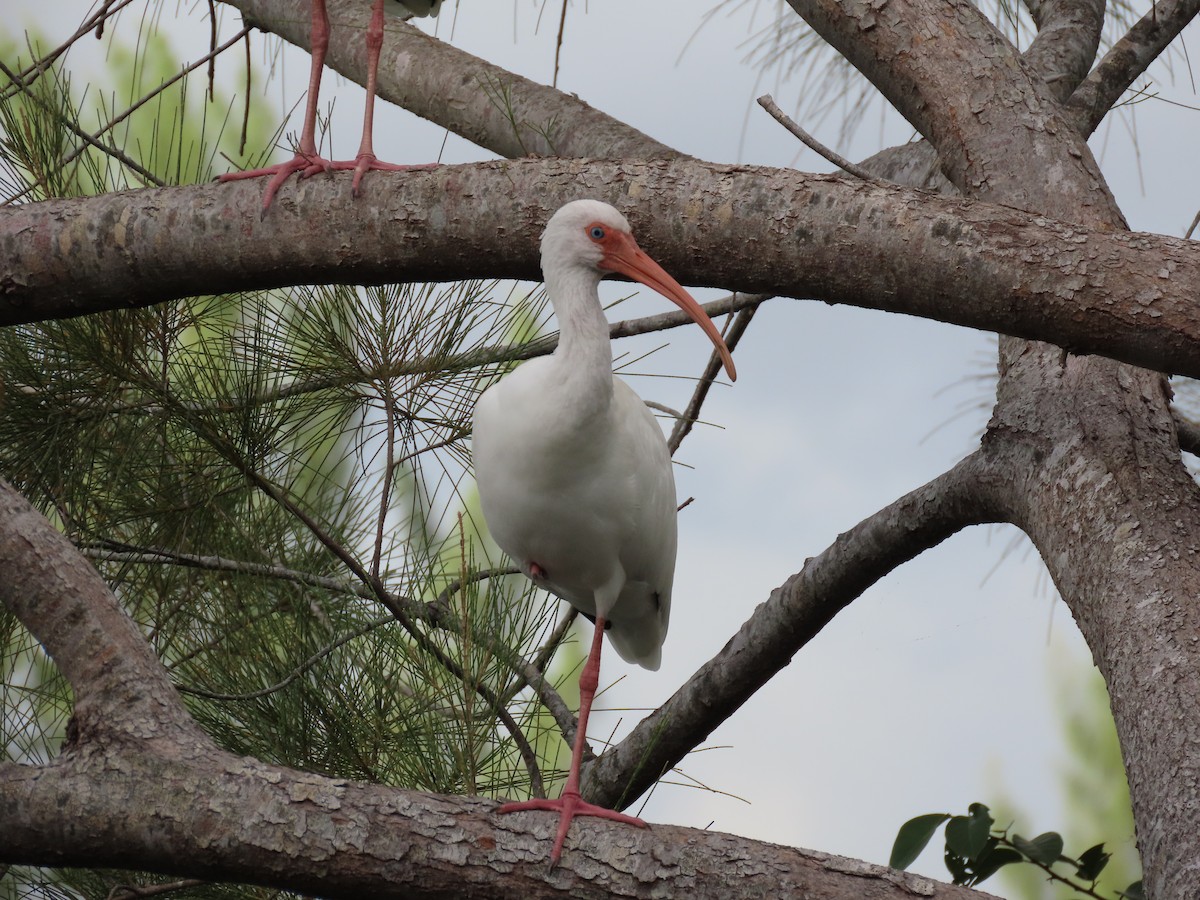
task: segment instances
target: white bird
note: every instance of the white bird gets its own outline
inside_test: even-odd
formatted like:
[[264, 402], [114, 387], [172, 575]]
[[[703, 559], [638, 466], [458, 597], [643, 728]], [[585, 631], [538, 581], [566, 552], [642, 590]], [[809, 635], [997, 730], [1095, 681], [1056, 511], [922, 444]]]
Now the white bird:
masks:
[[502, 805], [501, 813], [533, 809], [560, 812], [560, 823], [550, 862], [557, 862], [573, 816], [592, 815], [643, 826], [643, 821], [581, 800], [579, 774], [589, 713], [597, 685], [603, 633], [624, 660], [656, 671], [668, 626], [676, 551], [676, 497], [670, 456], [661, 428], [644, 403], [626, 383], [613, 376], [608, 326], [598, 295], [598, 284], [607, 273], [619, 273], [649, 286], [682, 308], [704, 329], [719, 352], [731, 380], [736, 378], [732, 357], [712, 320], [680, 285], [636, 245], [626, 218], [607, 203], [580, 199], [562, 206], [549, 220], [540, 245], [546, 289], [560, 327], [559, 345], [553, 355], [528, 361], [483, 394], [475, 409], [472, 457], [484, 516], [496, 542], [537, 585], [564, 599], [596, 622], [591, 650], [580, 679], [581, 706], [568, 779], [559, 801], [537, 799]]
[[431, 168], [432, 164], [400, 165], [379, 161], [373, 151], [373, 113], [379, 61], [383, 39], [385, 11], [394, 16], [406, 19], [415, 16], [437, 16], [443, 0], [372, 0], [372, 15], [366, 35], [368, 73], [362, 135], [359, 150], [354, 160], [332, 161], [321, 157], [317, 150], [315, 136], [319, 91], [329, 41], [330, 29], [325, 0], [311, 0], [311, 68], [304, 120], [299, 147], [291, 160], [267, 167], [222, 175], [219, 180], [223, 182], [271, 175], [262, 202], [262, 214], [268, 210], [275, 194], [285, 180], [297, 171], [302, 179], [321, 172], [352, 169], [355, 173], [352, 188], [353, 196], [358, 196], [360, 180], [369, 170], [402, 171]]

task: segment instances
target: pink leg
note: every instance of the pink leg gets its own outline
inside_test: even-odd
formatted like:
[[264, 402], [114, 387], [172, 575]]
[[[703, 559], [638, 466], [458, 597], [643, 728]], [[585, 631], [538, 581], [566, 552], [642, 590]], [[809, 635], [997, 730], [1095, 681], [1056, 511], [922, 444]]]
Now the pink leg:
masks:
[[373, 115], [377, 81], [377, 74], [384, 33], [384, 0], [374, 0], [372, 16], [366, 37], [368, 69], [362, 136], [358, 153], [354, 161], [334, 163], [333, 167], [340, 170], [353, 169], [354, 173], [352, 192], [355, 197], [359, 196], [359, 185], [364, 174], [369, 170], [400, 171], [435, 168], [437, 164], [400, 165], [378, 161], [373, 150]]
[[258, 169], [221, 175], [219, 181], [224, 182], [271, 175], [271, 179], [264, 193], [262, 208], [263, 216], [267, 212], [278, 189], [293, 173], [299, 172], [302, 178], [324, 171], [329, 171], [332, 164], [318, 155], [315, 140], [315, 130], [320, 87], [324, 62], [328, 47], [330, 30], [325, 0], [312, 0], [311, 46], [312, 60], [304, 123], [302, 129], [300, 145], [295, 156], [286, 162]]
[[318, 173], [339, 170], [354, 170], [353, 192], [356, 197], [362, 176], [369, 170], [403, 171], [437, 167], [433, 164], [405, 166], [378, 161], [372, 149], [373, 111], [379, 61], [383, 38], [384, 12], [383, 0], [374, 0], [371, 22], [367, 32], [368, 80], [362, 139], [358, 154], [353, 161], [329, 161], [318, 154], [315, 141], [315, 132], [320, 82], [329, 42], [330, 29], [325, 0], [311, 0], [312, 22], [311, 29], [312, 63], [304, 123], [299, 147], [295, 156], [286, 162], [258, 169], [222, 175], [219, 180], [223, 182], [271, 175], [264, 195], [261, 214], [266, 214], [278, 189], [295, 172], [302, 179]]
[[598, 686], [598, 675], [605, 623], [604, 618], [597, 616], [592, 646], [580, 679], [580, 711], [567, 782], [558, 800], [535, 799], [504, 804], [496, 811], [502, 814], [529, 810], [556, 811], [560, 813], [560, 821], [550, 860], [551, 867], [560, 859], [564, 841], [574, 816], [594, 816], [641, 827], [648, 827], [641, 819], [583, 801], [579, 789], [579, 775], [591, 706]]

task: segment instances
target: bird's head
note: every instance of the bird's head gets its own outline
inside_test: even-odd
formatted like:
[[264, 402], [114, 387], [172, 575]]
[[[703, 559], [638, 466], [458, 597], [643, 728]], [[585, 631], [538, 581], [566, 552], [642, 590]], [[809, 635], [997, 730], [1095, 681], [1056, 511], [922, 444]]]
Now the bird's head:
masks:
[[540, 244], [543, 272], [553, 269], [589, 269], [601, 277], [609, 273], [618, 273], [652, 288], [684, 310], [707, 334], [717, 350], [731, 380], [736, 380], [736, 370], [729, 351], [714, 323], [686, 290], [639, 247], [625, 217], [614, 207], [597, 200], [575, 200], [561, 207], [548, 221]]

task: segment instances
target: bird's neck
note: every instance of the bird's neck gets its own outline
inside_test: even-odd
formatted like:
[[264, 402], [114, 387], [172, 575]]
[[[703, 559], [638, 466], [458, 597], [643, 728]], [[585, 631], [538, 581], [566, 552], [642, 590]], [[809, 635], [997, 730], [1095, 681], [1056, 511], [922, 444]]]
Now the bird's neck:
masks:
[[585, 399], [607, 406], [613, 392], [612, 355], [608, 324], [598, 297], [599, 273], [584, 269], [573, 268], [564, 270], [544, 272], [546, 287], [558, 321], [560, 336], [554, 359], [561, 368], [561, 378], [580, 402]]

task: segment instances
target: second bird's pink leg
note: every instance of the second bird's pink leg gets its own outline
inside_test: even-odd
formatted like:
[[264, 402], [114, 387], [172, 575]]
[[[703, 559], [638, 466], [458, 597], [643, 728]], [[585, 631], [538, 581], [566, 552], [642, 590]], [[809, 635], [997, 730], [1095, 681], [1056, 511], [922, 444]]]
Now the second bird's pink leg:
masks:
[[367, 32], [366, 39], [368, 70], [362, 136], [358, 153], [354, 161], [333, 163], [333, 167], [340, 170], [352, 169], [355, 173], [352, 185], [352, 194], [358, 196], [361, 179], [366, 172], [371, 170], [400, 171], [435, 168], [437, 164], [400, 165], [379, 161], [373, 150], [373, 115], [377, 81], [377, 75], [384, 34], [384, 0], [374, 0], [371, 20]]
[[586, 739], [587, 724], [598, 683], [599, 668], [605, 623], [603, 616], [595, 619], [595, 630], [591, 650], [580, 677], [580, 709], [570, 768], [566, 784], [558, 800], [536, 799], [504, 804], [496, 811], [501, 814], [529, 810], [555, 811], [560, 813], [559, 825], [550, 860], [552, 866], [558, 862], [572, 819], [576, 816], [594, 816], [646, 828], [645, 822], [639, 818], [584, 801], [581, 796], [579, 772]]
[[295, 172], [303, 179], [320, 172], [352, 169], [355, 173], [351, 191], [357, 196], [361, 177], [369, 170], [401, 171], [434, 168], [436, 164], [400, 165], [378, 161], [373, 150], [373, 114], [378, 68], [384, 33], [384, 0], [374, 0], [372, 16], [366, 37], [368, 56], [368, 73], [362, 138], [356, 159], [348, 161], [331, 161], [320, 156], [316, 149], [315, 133], [320, 84], [329, 43], [330, 29], [325, 0], [312, 0], [311, 50], [312, 62], [304, 122], [299, 146], [293, 160], [258, 169], [221, 175], [219, 180], [223, 182], [270, 175], [271, 179], [264, 193], [262, 212], [264, 216], [281, 185]]
[[262, 214], [266, 213], [279, 187], [294, 173], [299, 172], [301, 178], [332, 169], [334, 164], [319, 155], [316, 147], [315, 134], [320, 85], [329, 42], [330, 30], [325, 0], [312, 0], [311, 47], [312, 58], [304, 121], [299, 146], [294, 157], [286, 162], [267, 167], [222, 175], [219, 180], [223, 182], [270, 175], [271, 179], [265, 190], [262, 205]]

